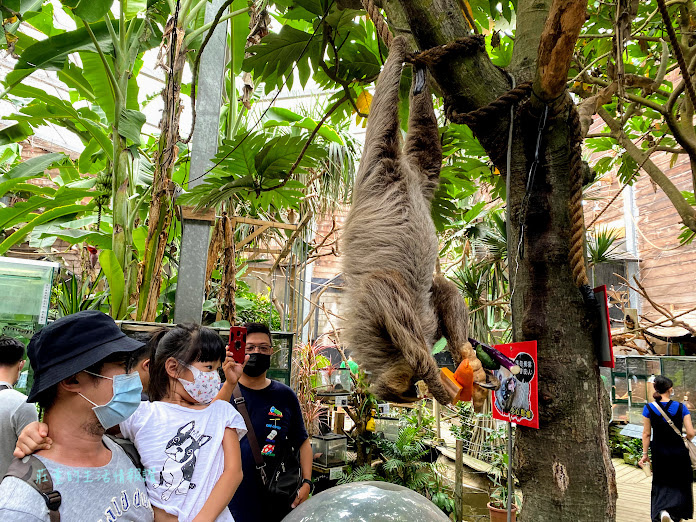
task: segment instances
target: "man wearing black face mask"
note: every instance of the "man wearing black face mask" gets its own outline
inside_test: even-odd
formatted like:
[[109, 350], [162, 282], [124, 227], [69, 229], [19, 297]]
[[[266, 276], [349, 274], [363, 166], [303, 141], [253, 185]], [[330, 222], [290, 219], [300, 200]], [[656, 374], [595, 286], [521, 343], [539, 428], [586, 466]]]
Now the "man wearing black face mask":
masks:
[[[304, 480], [296, 498], [291, 507], [295, 507], [308, 498], [311, 490], [312, 451], [297, 397], [290, 387], [266, 377], [273, 349], [271, 334], [267, 326], [259, 323], [247, 323], [246, 352], [250, 357], [239, 380], [239, 387], [245, 402], [257, 441], [267, 469], [275, 469], [278, 461], [290, 448], [299, 448], [301, 469]], [[269, 500], [267, 492], [260, 481], [253, 454], [248, 442], [249, 433], [240, 443], [244, 478], [228, 507], [237, 522], [280, 522], [291, 509]]]

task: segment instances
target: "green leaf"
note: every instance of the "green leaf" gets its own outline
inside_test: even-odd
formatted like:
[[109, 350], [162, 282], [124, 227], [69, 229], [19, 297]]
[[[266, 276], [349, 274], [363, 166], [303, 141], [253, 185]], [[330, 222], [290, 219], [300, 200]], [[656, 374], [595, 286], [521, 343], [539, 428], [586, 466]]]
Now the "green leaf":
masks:
[[606, 137], [602, 137], [598, 138], [592, 138], [587, 140], [587, 146], [594, 151], [597, 152], [613, 150], [614, 146], [616, 145], [616, 141], [614, 139]]
[[[36, 229], [32, 234], [32, 239], [35, 234], [38, 240], [44, 240], [49, 239], [52, 245], [57, 238], [67, 242], [70, 244], [85, 243], [92, 245], [100, 249], [108, 249], [112, 248], [112, 234], [90, 230], [55, 227], [49, 226], [47, 229], [40, 232]], [[32, 241], [29, 246], [35, 246]]]
[[132, 233], [133, 245], [141, 256], [145, 255], [144, 254], [147, 237], [148, 230], [146, 226], [141, 226], [134, 229]]
[[[271, 177], [286, 173], [297, 159], [305, 144], [305, 139], [295, 136], [281, 136], [272, 140], [256, 155], [255, 160], [256, 171], [260, 176]], [[317, 147], [310, 145], [303, 157], [298, 167], [308, 166], [316, 163], [316, 159], [322, 150]]]
[[[73, 10], [74, 14], [88, 23], [94, 23], [104, 18], [104, 17], [109, 11], [114, 0], [80, 0], [77, 6]], [[138, 3], [133, 0], [129, 0], [127, 4], [130, 9], [131, 3]]]
[[[264, 125], [265, 128], [280, 126], [289, 126], [302, 128], [313, 132], [319, 123], [309, 117], [303, 117], [286, 109], [281, 109], [282, 112], [275, 112], [274, 116], [288, 121], [267, 121]], [[317, 134], [329, 141], [342, 145], [346, 144], [334, 128], [324, 123], [319, 129]], [[279, 109], [273, 109], [275, 111]]]
[[[113, 145], [101, 124], [88, 118], [99, 118], [94, 112], [84, 108], [76, 109], [69, 103], [47, 93], [41, 89], [25, 85], [17, 85], [13, 91], [16, 96], [27, 98], [34, 98], [44, 103], [33, 102], [23, 108], [20, 114], [16, 114], [11, 117], [16, 120], [31, 120], [38, 119], [42, 121], [31, 121], [37, 125], [45, 120], [54, 119], [52, 123], [64, 126], [82, 137], [87, 144], [92, 137], [100, 144], [111, 160], [113, 152]], [[83, 137], [84, 133], [89, 134], [88, 138]], [[29, 118], [22, 118], [25, 113]]]
[[613, 162], [613, 158], [609, 156], [606, 156], [601, 158], [596, 162], [592, 168], [600, 175], [604, 174], [610, 171], [612, 167]]
[[36, 4], [36, 11], [26, 12], [23, 16], [23, 21], [27, 23], [48, 37], [63, 33], [65, 30], [54, 23], [54, 9], [52, 4], [48, 3], [41, 5], [43, 0], [34, 0], [33, 4]]
[[[114, 93], [109, 81], [105, 67], [99, 56], [94, 53], [84, 52], [79, 54], [83, 67], [82, 73], [84, 78], [89, 84], [94, 95], [94, 99], [104, 112], [109, 122], [113, 124], [115, 107], [114, 102]], [[113, 72], [114, 69], [113, 61], [110, 56], [106, 56], [106, 60]]]
[[250, 300], [245, 298], [235, 298], [235, 303], [238, 309], [241, 310], [247, 310], [252, 309], [254, 305], [253, 301]]
[[133, 144], [140, 145], [141, 143], [140, 137], [142, 128], [146, 120], [145, 114], [135, 110], [123, 109], [119, 119], [119, 134], [128, 140]]
[[292, 111], [292, 110], [280, 107], [273, 107], [273, 106], [268, 109], [267, 114], [267, 118], [274, 119], [280, 121], [286, 121], [290, 122], [301, 121], [304, 117]]
[[13, 179], [31, 177], [43, 172], [53, 164], [61, 160], [67, 156], [61, 153], [50, 153], [31, 158], [24, 161], [13, 168], [6, 173], [0, 179]]
[[[233, 76], [238, 76], [242, 70], [242, 65], [244, 58], [247, 39], [249, 32], [249, 28], [250, 16], [248, 12], [234, 17], [229, 21], [230, 29], [230, 46], [232, 63], [231, 68]], [[230, 8], [231, 12], [237, 11], [247, 6], [247, 0], [234, 0]]]
[[447, 341], [445, 337], [441, 337], [433, 346], [432, 351], [431, 350], [432, 355], [435, 355], [443, 351], [447, 345]]
[[115, 254], [112, 250], [103, 250], [99, 256], [99, 261], [108, 283], [110, 291], [111, 316], [115, 319], [120, 319], [127, 314], [123, 304], [123, 300], [125, 289], [125, 278], [123, 270]]
[[92, 158], [94, 154], [101, 150], [100, 146], [96, 140], [92, 139], [87, 145], [81, 154], [78, 160], [78, 168], [80, 173], [85, 173], [89, 171], [93, 163]]
[[266, 92], [282, 86], [284, 77], [287, 81], [287, 87], [291, 88], [293, 77], [291, 73], [293, 65], [300, 60], [306, 63], [310, 57], [319, 53], [321, 49], [321, 38], [317, 37], [312, 38], [310, 34], [285, 25], [278, 34], [270, 34], [263, 38], [261, 44], [251, 47], [247, 51], [255, 54], [244, 60], [243, 69], [253, 72], [255, 78], [266, 83]]
[[477, 218], [488, 202], [482, 201], [477, 203], [473, 206], [465, 213], [464, 217], [464, 221], [469, 222]]
[[7, 145], [7, 144], [20, 142], [24, 140], [29, 136], [33, 134], [32, 128], [28, 124], [20, 122], [21, 123], [16, 123], [0, 130], [0, 146]]
[[91, 102], [95, 102], [96, 98], [92, 87], [89, 82], [85, 77], [81, 68], [73, 64], [69, 61], [66, 61], [63, 70], [57, 73], [59, 79], [69, 87], [76, 89], [81, 96]]
[[622, 184], [627, 184], [632, 185], [635, 181], [640, 172], [637, 162], [628, 154], [623, 154], [621, 158], [621, 164], [618, 170], [617, 175]]
[[[21, 54], [13, 71], [8, 74], [5, 80], [5, 85], [12, 85], [18, 83], [25, 77], [39, 69], [52, 70], [62, 70], [69, 54], [80, 51], [96, 52], [96, 48], [86, 28], [82, 27], [73, 31], [66, 32], [37, 42], [25, 49]], [[110, 53], [113, 49], [112, 42], [105, 21], [90, 25], [99, 46], [106, 53]]]
[[27, 223], [35, 218], [34, 212], [39, 209], [44, 209], [44, 213], [51, 209], [64, 206], [81, 200], [86, 197], [92, 197], [95, 193], [91, 190], [74, 188], [67, 186], [63, 186], [56, 191], [52, 198], [48, 198], [41, 196], [33, 196], [27, 200], [17, 203], [10, 207], [0, 208], [0, 230], [6, 229], [20, 223]]
[[325, 3], [321, 0], [295, 0], [295, 4], [301, 8], [320, 17], [324, 15], [326, 8]]
[[[128, 0], [126, 6], [125, 15], [127, 20], [133, 18], [139, 14], [147, 9], [147, 0]], [[87, 1], [83, 0], [81, 1]]]
[[21, 227], [3, 241], [0, 245], [0, 255], [4, 255], [9, 248], [21, 242], [32, 229], [36, 226], [70, 214], [75, 214], [91, 210], [90, 206], [78, 204], [76, 205], [70, 205], [54, 208], [37, 215], [31, 214], [34, 218]]

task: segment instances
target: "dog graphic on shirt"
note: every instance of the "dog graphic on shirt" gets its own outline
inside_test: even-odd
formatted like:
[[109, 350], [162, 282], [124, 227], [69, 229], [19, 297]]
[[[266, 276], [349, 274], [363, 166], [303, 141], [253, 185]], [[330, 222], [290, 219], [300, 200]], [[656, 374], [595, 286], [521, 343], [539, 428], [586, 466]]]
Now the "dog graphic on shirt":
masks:
[[191, 421], [179, 428], [177, 433], [167, 444], [165, 451], [167, 458], [159, 475], [159, 484], [153, 484], [153, 488], [166, 487], [161, 496], [163, 501], [167, 501], [175, 491], [177, 495], [185, 495], [189, 489], [194, 489], [196, 485], [191, 480], [195, 467], [198, 453], [201, 447], [210, 441], [211, 437], [207, 435], [201, 435], [194, 431], [195, 421]]

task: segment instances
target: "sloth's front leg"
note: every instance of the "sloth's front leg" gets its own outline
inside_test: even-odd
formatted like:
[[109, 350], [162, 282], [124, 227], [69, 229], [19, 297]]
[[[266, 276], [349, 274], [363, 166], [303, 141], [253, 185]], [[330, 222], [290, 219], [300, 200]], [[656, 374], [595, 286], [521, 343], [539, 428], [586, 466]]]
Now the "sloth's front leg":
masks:
[[[447, 340], [448, 344], [455, 366], [459, 366], [463, 359], [467, 359], [473, 371], [474, 382], [487, 383], [487, 377], [481, 363], [476, 356], [475, 350], [468, 341], [468, 327], [469, 315], [467, 307], [455, 284], [440, 275], [436, 275], [433, 280], [432, 293], [432, 303], [438, 319], [438, 329]], [[476, 385], [474, 385], [472, 401], [476, 411], [480, 411], [489, 391]]]

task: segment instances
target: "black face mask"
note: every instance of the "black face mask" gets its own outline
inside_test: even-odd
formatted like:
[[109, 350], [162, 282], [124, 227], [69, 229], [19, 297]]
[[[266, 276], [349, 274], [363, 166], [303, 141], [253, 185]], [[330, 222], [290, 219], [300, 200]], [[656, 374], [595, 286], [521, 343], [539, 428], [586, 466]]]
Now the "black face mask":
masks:
[[253, 353], [249, 355], [249, 359], [243, 369], [244, 373], [251, 377], [257, 377], [261, 375], [270, 368], [271, 357], [269, 354]]

